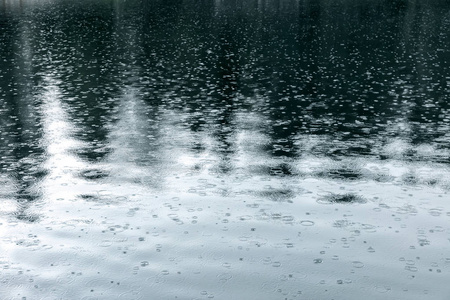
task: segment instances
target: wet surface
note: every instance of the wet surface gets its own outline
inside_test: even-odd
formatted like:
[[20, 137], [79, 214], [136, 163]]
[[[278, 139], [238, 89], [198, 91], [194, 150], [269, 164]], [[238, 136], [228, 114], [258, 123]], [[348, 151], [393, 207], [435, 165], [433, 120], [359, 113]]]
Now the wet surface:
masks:
[[443, 0], [423, 2], [403, 0], [388, 1], [218, 0], [13, 1], [0, 2], [0, 265], [0, 299], [291, 299], [448, 299], [450, 273], [450, 132], [450, 2]]

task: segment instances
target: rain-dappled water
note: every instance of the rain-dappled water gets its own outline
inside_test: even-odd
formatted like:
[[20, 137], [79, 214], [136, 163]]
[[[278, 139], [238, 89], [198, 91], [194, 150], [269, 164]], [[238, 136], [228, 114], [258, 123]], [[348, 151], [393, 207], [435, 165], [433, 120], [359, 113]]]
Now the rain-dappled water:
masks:
[[450, 2], [445, 0], [92, 0], [2, 0], [0, 10], [0, 299], [307, 299], [417, 299], [448, 300], [450, 295]]

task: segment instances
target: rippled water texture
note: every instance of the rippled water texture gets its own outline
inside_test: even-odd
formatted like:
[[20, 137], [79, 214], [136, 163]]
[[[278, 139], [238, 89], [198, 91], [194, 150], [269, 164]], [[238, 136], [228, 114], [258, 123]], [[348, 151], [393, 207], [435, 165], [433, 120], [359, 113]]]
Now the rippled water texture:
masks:
[[446, 0], [145, 0], [2, 0], [0, 10], [0, 299], [263, 299], [352, 300], [369, 299], [448, 300], [450, 275], [450, 2]]

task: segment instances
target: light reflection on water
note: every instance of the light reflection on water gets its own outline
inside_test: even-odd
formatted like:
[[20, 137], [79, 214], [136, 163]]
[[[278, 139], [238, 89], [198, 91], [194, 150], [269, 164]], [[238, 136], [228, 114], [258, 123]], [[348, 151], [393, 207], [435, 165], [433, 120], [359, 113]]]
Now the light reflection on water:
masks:
[[193, 1], [48, 1], [4, 1], [0, 6], [0, 235], [1, 299], [175, 299], [362, 299], [445, 299], [450, 293], [447, 285], [450, 262], [447, 194], [450, 185], [448, 165], [449, 78], [449, 6], [445, 0], [426, 4], [413, 1]]

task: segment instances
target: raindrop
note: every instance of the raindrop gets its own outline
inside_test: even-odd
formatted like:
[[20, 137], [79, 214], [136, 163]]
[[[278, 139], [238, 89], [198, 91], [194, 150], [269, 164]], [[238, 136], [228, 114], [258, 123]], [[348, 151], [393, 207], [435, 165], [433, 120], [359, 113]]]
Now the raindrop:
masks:
[[313, 221], [307, 220], [302, 220], [304, 221], [300, 221], [300, 224], [304, 226], [313, 226], [315, 223]]
[[270, 264], [272, 261], [270, 257], [267, 257], [263, 259], [263, 263], [266, 264]]
[[147, 261], [142, 261], [140, 264], [141, 267], [145, 267], [149, 265], [149, 262]]
[[273, 262], [272, 265], [272, 267], [280, 267], [281, 266], [281, 262]]

